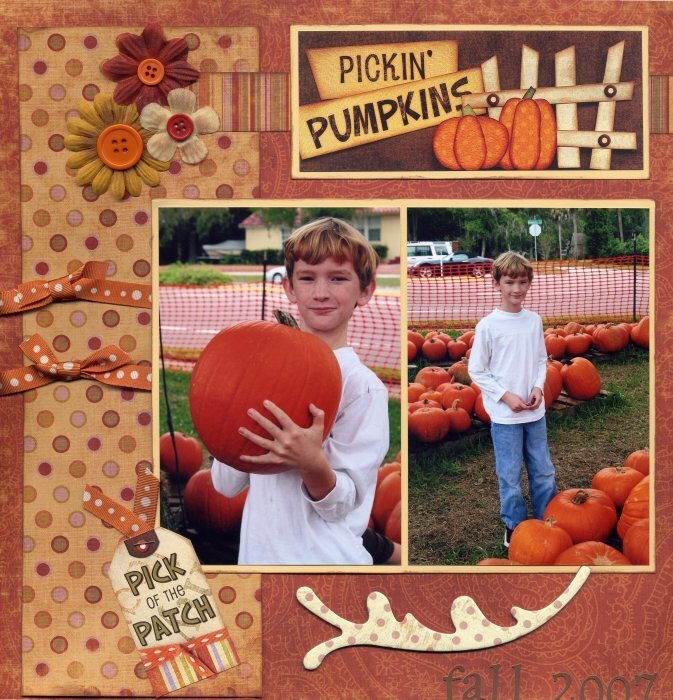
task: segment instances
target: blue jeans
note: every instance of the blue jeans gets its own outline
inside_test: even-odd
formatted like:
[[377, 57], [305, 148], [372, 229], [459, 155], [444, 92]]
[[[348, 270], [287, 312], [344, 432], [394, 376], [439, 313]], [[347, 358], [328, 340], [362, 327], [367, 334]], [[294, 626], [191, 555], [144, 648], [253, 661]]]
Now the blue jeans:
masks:
[[495, 455], [501, 507], [501, 516], [507, 527], [513, 529], [521, 522], [527, 518], [527, 510], [521, 487], [521, 464], [525, 461], [534, 518], [542, 519], [545, 508], [557, 491], [555, 481], [555, 471], [551, 460], [547, 443], [546, 421], [544, 416], [537, 421], [517, 424], [491, 424], [491, 433]]

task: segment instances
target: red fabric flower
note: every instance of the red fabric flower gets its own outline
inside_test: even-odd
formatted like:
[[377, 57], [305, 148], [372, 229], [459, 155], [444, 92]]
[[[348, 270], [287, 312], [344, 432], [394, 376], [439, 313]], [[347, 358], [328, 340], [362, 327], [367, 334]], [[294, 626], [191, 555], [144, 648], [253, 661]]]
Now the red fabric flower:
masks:
[[154, 102], [167, 105], [167, 95], [171, 90], [189, 85], [197, 81], [200, 73], [186, 61], [189, 48], [183, 37], [167, 40], [160, 25], [155, 22], [147, 26], [140, 35], [125, 33], [118, 36], [116, 42], [120, 54], [104, 63], [101, 67], [102, 73], [108, 78], [118, 83], [114, 93], [114, 100], [119, 104], [127, 105], [134, 102], [140, 112], [145, 105]]

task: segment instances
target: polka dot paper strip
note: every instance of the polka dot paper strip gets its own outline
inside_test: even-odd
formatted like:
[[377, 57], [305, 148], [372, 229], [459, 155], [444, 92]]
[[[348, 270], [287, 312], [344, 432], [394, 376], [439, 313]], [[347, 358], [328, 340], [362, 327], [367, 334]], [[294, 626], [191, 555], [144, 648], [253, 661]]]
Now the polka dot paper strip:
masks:
[[[84, 483], [97, 484], [113, 499], [132, 510], [137, 495], [136, 468], [151, 468], [153, 420], [150, 392], [108, 386], [94, 381], [60, 381], [24, 394], [22, 690], [26, 696], [146, 696], [152, 694], [150, 680], [107, 578], [119, 532], [104, 528], [82, 506]], [[65, 165], [72, 153], [65, 148], [66, 126], [82, 99], [91, 103], [97, 93], [113, 94], [116, 84], [101, 73], [100, 65], [119, 54], [116, 39], [121, 33], [141, 34], [143, 25], [19, 29], [17, 41], [19, 72], [22, 280], [43, 284], [67, 273], [74, 274], [89, 261], [106, 263], [106, 283], [121, 281], [140, 291], [149, 287], [152, 271], [152, 200], [165, 197], [210, 198], [248, 198], [259, 196], [260, 133], [218, 133], [201, 136], [209, 155], [197, 166], [183, 162], [178, 151], [157, 187], [144, 187], [140, 196], [119, 200], [76, 183], [77, 172]], [[149, 373], [152, 350], [152, 311], [143, 305], [120, 305], [102, 294], [101, 304], [79, 299], [46, 305], [22, 316], [24, 338], [40, 332], [61, 359], [83, 358], [113, 342]], [[220, 617], [228, 623], [243, 663], [195, 688], [198, 695], [258, 697], [261, 693], [261, 582], [258, 574], [206, 574]], [[189, 48], [189, 61], [202, 75], [259, 71], [259, 31], [253, 27], [164, 27], [167, 40], [183, 36]]]
[[64, 276], [47, 281], [36, 280], [20, 284], [16, 289], [0, 292], [0, 315], [5, 315], [34, 310], [54, 302], [77, 300], [84, 300], [96, 302], [146, 308], [152, 308], [151, 285], [105, 280], [108, 266], [105, 262], [92, 261], [82, 265], [73, 272]]
[[28, 358], [37, 364], [21, 368], [0, 371], [0, 396], [13, 394], [37, 388], [56, 381], [69, 381], [82, 378], [89, 379], [113, 386], [146, 391], [151, 390], [152, 373], [147, 367], [133, 363], [132, 358], [116, 345], [108, 345], [96, 351], [83, 360], [59, 362], [51, 349], [41, 335], [33, 334], [29, 339], [20, 344], [20, 348]]

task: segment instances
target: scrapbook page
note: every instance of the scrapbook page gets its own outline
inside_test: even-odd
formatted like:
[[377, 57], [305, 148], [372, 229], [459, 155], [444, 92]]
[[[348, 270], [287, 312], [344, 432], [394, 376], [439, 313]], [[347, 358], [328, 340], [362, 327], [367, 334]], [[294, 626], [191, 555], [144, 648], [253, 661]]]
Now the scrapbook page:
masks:
[[5, 12], [0, 57], [5, 133], [1, 161], [0, 372], [1, 494], [4, 507], [0, 697], [525, 698], [668, 698], [673, 692], [671, 487], [666, 475], [670, 439], [668, 355], [672, 136], [670, 7], [658, 2], [540, 2], [533, 11], [515, 1], [412, 7], [397, 4], [281, 2], [97, 7], [69, 3], [15, 4]]

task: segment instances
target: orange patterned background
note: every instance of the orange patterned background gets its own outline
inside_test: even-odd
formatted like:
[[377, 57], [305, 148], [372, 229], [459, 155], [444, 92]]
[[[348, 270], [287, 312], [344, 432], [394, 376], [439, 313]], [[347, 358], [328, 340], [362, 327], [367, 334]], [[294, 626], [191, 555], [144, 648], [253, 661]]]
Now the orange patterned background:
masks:
[[[333, 630], [299, 606], [293, 595], [299, 585], [310, 585], [335, 612], [351, 620], [366, 619], [365, 600], [368, 593], [379, 589], [389, 597], [397, 617], [411, 611], [423, 624], [448, 631], [448, 610], [455, 595], [471, 595], [489, 618], [504, 625], [512, 622], [502, 604], [534, 608], [547, 604], [569, 580], [570, 575], [404, 575], [400, 576], [264, 575], [262, 581], [264, 697], [446, 697], [443, 678], [455, 663], [484, 676], [484, 696], [489, 694], [487, 679], [491, 665], [500, 664], [502, 697], [512, 692], [512, 664], [521, 664], [521, 698], [551, 698], [564, 687], [552, 674], [567, 671], [577, 679], [596, 674], [605, 684], [619, 674], [631, 682], [631, 697], [642, 698], [644, 680], [637, 689], [633, 680], [640, 674], [657, 674], [650, 697], [665, 698], [673, 696], [673, 652], [670, 603], [673, 573], [673, 486], [665, 474], [673, 446], [673, 382], [668, 341], [673, 334], [672, 227], [670, 218], [673, 139], [665, 135], [651, 136], [651, 178], [647, 181], [522, 181], [502, 182], [290, 181], [290, 134], [260, 134], [260, 196], [266, 198], [312, 197], [519, 198], [655, 199], [656, 203], [656, 359], [657, 573], [639, 575], [592, 575], [573, 603], [539, 631], [511, 645], [479, 653], [425, 654], [358, 648], [336, 652], [315, 672], [306, 672], [300, 663], [306, 650], [332, 635]], [[260, 71], [289, 72], [289, 29], [292, 24], [396, 23], [513, 24], [573, 24], [648, 25], [650, 29], [650, 74], [673, 75], [673, 9], [667, 3], [579, 1], [565, 4], [542, 0], [533, 7], [513, 0], [459, 1], [446, 5], [405, 6], [400, 3], [261, 2], [248, 5], [237, 0], [228, 3], [194, 2], [185, 21], [187, 4], [170, 0], [152, 6], [108, 1], [89, 3], [38, 1], [12, 5], [4, 11], [0, 49], [1, 106], [4, 140], [0, 155], [0, 176], [2, 185], [0, 243], [3, 254], [0, 283], [3, 289], [21, 282], [21, 255], [18, 45], [16, 27], [141, 26], [153, 20], [169, 25], [259, 27]], [[0, 400], [0, 463], [5, 530], [0, 541], [2, 611], [0, 697], [13, 698], [21, 694], [21, 626], [23, 441], [24, 399], [20, 396]], [[21, 365], [18, 343], [23, 331], [22, 318], [2, 318], [0, 353], [3, 368]]]

